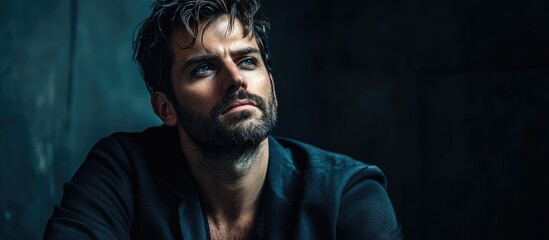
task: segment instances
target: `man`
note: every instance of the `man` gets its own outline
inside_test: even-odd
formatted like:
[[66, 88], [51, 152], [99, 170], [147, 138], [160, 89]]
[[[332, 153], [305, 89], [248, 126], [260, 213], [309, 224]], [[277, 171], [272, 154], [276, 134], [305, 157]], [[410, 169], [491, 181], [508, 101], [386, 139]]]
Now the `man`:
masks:
[[273, 79], [269, 67], [269, 57], [266, 41], [269, 23], [259, 12], [259, 4], [254, 0], [233, 0], [175, 1], [171, 0], [154, 2], [152, 15], [144, 22], [134, 43], [135, 56], [150, 92], [154, 111], [163, 122], [164, 126], [151, 128], [139, 133], [117, 133], [98, 142], [71, 181], [65, 185], [63, 199], [46, 226], [45, 239], [335, 239], [397, 239], [401, 237], [395, 214], [385, 190], [385, 178], [379, 169], [342, 155], [327, 152], [294, 140], [273, 138], [269, 135], [276, 122], [277, 104]]

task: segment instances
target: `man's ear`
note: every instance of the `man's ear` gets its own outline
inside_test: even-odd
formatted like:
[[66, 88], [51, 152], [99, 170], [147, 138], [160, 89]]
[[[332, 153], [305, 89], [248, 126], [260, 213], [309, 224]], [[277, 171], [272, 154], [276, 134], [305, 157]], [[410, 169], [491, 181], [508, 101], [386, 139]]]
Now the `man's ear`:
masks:
[[275, 86], [274, 84], [274, 80], [271, 73], [269, 73], [270, 82], [272, 91], [272, 94], [275, 102], [275, 106], [278, 107], [278, 103], [277, 99]]
[[152, 96], [151, 97], [151, 103], [153, 107], [153, 109], [156, 115], [163, 121], [165, 125], [170, 126], [176, 126], [178, 122], [177, 117], [177, 115], [174, 106], [164, 93], [160, 92], [154, 92]]

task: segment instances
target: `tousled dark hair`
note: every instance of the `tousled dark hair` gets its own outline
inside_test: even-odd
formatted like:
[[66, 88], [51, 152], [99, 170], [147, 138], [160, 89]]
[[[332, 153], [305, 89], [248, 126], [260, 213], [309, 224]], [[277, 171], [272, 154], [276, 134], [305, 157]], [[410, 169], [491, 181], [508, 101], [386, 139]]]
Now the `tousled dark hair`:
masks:
[[[152, 14], [140, 25], [138, 35], [134, 37], [133, 44], [134, 53], [133, 58], [139, 64], [139, 69], [148, 89], [151, 94], [157, 91], [164, 92], [173, 103], [175, 99], [171, 79], [170, 70], [174, 60], [173, 52], [170, 46], [170, 39], [175, 31], [183, 31], [193, 38], [187, 45], [180, 47], [187, 48], [194, 47], [198, 34], [202, 34], [212, 21], [226, 13], [229, 17], [229, 32], [232, 28], [236, 18], [244, 25], [244, 36], [252, 33], [258, 44], [260, 52], [268, 72], [271, 71], [269, 52], [267, 46], [267, 40], [270, 27], [270, 22], [261, 14], [259, 0], [158, 0], [152, 4]], [[199, 32], [201, 24], [205, 24], [202, 33]]]

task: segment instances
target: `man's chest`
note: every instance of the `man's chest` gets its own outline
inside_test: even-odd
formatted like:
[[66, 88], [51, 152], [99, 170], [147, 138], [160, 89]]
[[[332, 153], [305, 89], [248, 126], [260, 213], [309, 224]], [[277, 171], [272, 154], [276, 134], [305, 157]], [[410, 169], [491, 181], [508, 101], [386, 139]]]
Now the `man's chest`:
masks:
[[234, 240], [238, 240], [253, 239], [253, 224], [249, 224], [234, 226], [223, 226], [219, 227], [209, 222], [210, 238], [212, 240], [228, 240], [226, 239]]

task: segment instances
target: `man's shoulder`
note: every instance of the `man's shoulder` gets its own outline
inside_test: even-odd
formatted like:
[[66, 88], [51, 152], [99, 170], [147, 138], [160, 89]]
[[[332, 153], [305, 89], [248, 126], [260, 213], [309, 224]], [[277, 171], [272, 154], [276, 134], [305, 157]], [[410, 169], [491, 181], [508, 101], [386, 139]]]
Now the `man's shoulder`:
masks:
[[108, 156], [114, 160], [121, 163], [141, 166], [145, 167], [147, 162], [152, 161], [160, 162], [165, 161], [169, 161], [175, 156], [179, 156], [180, 152], [179, 141], [177, 130], [174, 128], [162, 125], [148, 128], [140, 132], [117, 132], [103, 138], [96, 143], [87, 155], [98, 156], [90, 159], [101, 159]]
[[366, 167], [373, 166], [365, 162], [360, 161], [346, 155], [326, 150], [310, 144], [293, 139], [282, 137], [271, 137], [275, 149], [279, 151], [286, 151], [292, 155], [292, 157], [306, 160], [301, 167], [304, 169], [311, 169], [318, 168], [320, 169], [327, 168], [331, 169], [336, 168], [359, 167]]
[[116, 145], [120, 145], [122, 147], [136, 147], [141, 148], [145, 147], [147, 148], [154, 147], [157, 145], [165, 145], [166, 143], [175, 141], [178, 142], [177, 133], [176, 129], [164, 125], [158, 126], [150, 127], [142, 131], [128, 132], [116, 132], [112, 134], [101, 139], [96, 145], [96, 147], [106, 146], [108, 147], [112, 147]]
[[363, 161], [358, 160], [346, 155], [326, 150], [313, 145], [289, 138], [279, 137], [271, 137], [270, 140], [272, 151], [278, 158], [287, 159], [283, 162], [289, 162], [289, 165], [295, 166], [295, 170], [302, 172], [307, 172], [315, 175], [319, 174], [338, 175], [345, 175], [350, 176], [358, 174], [362, 175], [366, 175], [376, 179], [384, 185], [385, 177], [381, 170], [376, 166]]

